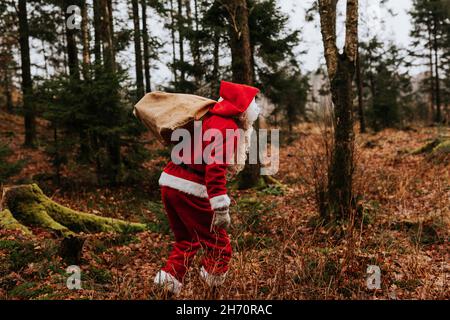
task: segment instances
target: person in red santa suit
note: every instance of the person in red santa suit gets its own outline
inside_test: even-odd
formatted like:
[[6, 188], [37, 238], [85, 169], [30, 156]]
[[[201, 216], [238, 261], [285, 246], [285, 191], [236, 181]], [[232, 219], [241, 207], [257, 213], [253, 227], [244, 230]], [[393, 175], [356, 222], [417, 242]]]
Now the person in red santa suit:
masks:
[[[177, 294], [181, 291], [185, 275], [197, 251], [202, 247], [205, 253], [201, 262], [200, 276], [210, 286], [220, 286], [225, 281], [232, 253], [230, 239], [226, 231], [230, 224], [229, 206], [231, 202], [226, 189], [227, 177], [236, 175], [243, 167], [250, 144], [253, 124], [258, 117], [260, 110], [254, 99], [260, 91], [254, 87], [222, 81], [219, 102], [212, 107], [201, 122], [201, 133], [205, 135], [199, 149], [192, 140], [191, 156], [179, 155], [183, 160], [172, 158], [164, 170], [159, 181], [161, 187], [162, 199], [175, 239], [172, 250], [164, 267], [157, 273], [154, 282], [172, 293]], [[212, 150], [211, 157], [205, 157], [205, 149]], [[218, 139], [218, 131], [223, 139]], [[230, 132], [238, 132], [233, 137]]]

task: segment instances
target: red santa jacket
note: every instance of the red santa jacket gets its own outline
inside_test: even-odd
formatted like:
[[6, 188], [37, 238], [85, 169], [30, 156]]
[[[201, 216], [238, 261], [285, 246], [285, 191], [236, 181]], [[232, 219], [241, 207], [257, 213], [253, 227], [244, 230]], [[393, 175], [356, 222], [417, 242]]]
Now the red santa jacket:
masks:
[[[231, 118], [225, 117], [211, 113], [204, 118], [201, 124], [201, 135], [203, 138], [196, 148], [193, 137], [191, 143], [191, 161], [187, 161], [182, 152], [178, 155], [173, 153], [172, 158], [164, 170], [159, 181], [159, 185], [170, 187], [195, 196], [203, 198], [209, 198], [212, 209], [215, 209], [230, 205], [230, 199], [227, 194], [226, 182], [226, 177], [227, 167], [232, 164], [236, 150], [238, 141], [240, 138], [237, 123]], [[205, 148], [209, 148], [205, 155], [211, 154], [211, 157], [204, 156]], [[203, 137], [205, 132], [210, 132], [209, 136]], [[233, 136], [229, 134], [235, 132]], [[221, 133], [220, 137], [217, 132]], [[228, 151], [232, 148], [232, 152]]]
[[[233, 163], [239, 139], [245, 139], [238, 130], [238, 126], [233, 118], [246, 111], [260, 90], [253, 87], [222, 81], [220, 91], [221, 101], [216, 104], [204, 118], [201, 124], [201, 137], [192, 137], [191, 141], [190, 154], [183, 154], [177, 155], [172, 152], [172, 161], [166, 166], [159, 181], [159, 185], [170, 187], [195, 196], [209, 199], [213, 210], [230, 205], [230, 199], [227, 194], [226, 181], [227, 167]], [[205, 132], [211, 134], [204, 137]], [[211, 156], [205, 158], [204, 153]], [[196, 138], [201, 140], [195, 143]]]

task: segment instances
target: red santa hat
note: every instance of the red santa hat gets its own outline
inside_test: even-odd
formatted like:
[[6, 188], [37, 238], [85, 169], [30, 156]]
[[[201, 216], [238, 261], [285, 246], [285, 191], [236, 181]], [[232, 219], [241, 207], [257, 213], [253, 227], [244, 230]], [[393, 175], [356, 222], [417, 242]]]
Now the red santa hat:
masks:
[[221, 81], [220, 94], [221, 99], [210, 111], [211, 113], [216, 114], [227, 117], [231, 117], [236, 116], [246, 111], [250, 105], [254, 102], [256, 95], [261, 91], [254, 87], [246, 85], [233, 83], [225, 81]]

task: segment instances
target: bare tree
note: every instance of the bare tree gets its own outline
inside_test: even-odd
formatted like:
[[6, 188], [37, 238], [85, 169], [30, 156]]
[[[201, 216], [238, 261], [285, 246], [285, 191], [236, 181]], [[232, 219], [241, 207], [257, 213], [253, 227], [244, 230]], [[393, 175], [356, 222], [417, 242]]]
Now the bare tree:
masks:
[[150, 64], [149, 41], [148, 31], [147, 24], [147, 7], [146, 0], [141, 0], [142, 18], [142, 29], [143, 51], [143, 60], [144, 64], [145, 82], [145, 90], [147, 93], [151, 91], [151, 85]]
[[[195, 69], [194, 76], [195, 83], [198, 88], [201, 80], [201, 75], [203, 73], [198, 71], [201, 70], [201, 65], [200, 44], [198, 38], [199, 28], [198, 5], [197, 0], [194, 1], [194, 17], [192, 17], [191, 0], [184, 0], [184, 4], [186, 9], [186, 19], [189, 29], [195, 31], [195, 35], [189, 35], [189, 42]], [[195, 21], [195, 27], [193, 26]]]
[[115, 61], [115, 54], [114, 49], [113, 38], [112, 15], [110, 2], [107, 0], [99, 0], [100, 22], [100, 35], [102, 43], [104, 68], [110, 72], [115, 72], [116, 68]]
[[94, 24], [94, 49], [95, 63], [100, 64], [102, 60], [102, 51], [101, 42], [102, 44], [101, 35], [101, 19], [100, 4], [100, 0], [93, 0], [93, 4]]
[[359, 52], [359, 48], [358, 51], [357, 55], [356, 74], [356, 79], [358, 95], [358, 113], [360, 125], [360, 133], [366, 133], [366, 125], [364, 108], [363, 93], [363, 83], [361, 65], [360, 57]]
[[[69, 72], [70, 76], [78, 80], [80, 77], [78, 58], [78, 51], [76, 39], [77, 28], [71, 28], [66, 25], [65, 30], [66, 42], [66, 46], [68, 62]], [[73, 4], [71, 0], [64, 0], [62, 8], [64, 12], [64, 17], [67, 22], [71, 14], [67, 9]]]
[[29, 37], [29, 31], [27, 11], [27, 0], [19, 0], [18, 10], [19, 22], [19, 38], [21, 58], [22, 83], [23, 99], [25, 130], [25, 146], [31, 147], [35, 147], [37, 142], [36, 129], [35, 108], [32, 99], [33, 90], [32, 85], [30, 56]]
[[337, 0], [319, 0], [319, 9], [322, 35], [328, 74], [330, 80], [332, 97], [334, 105], [334, 140], [332, 156], [328, 174], [327, 207], [326, 220], [337, 220], [348, 217], [352, 210], [352, 191], [354, 163], [353, 101], [352, 83], [356, 67], [358, 48], [358, 0], [347, 0], [345, 45], [342, 53], [339, 52], [336, 42], [336, 28]]
[[[232, 70], [233, 82], [250, 85], [254, 85], [254, 63], [252, 51], [248, 18], [249, 18], [249, 12], [246, 0], [230, 0], [221, 2], [227, 13], [227, 17], [229, 28], [230, 45], [232, 56]], [[247, 164], [241, 175], [239, 183], [239, 188], [246, 189], [258, 185], [260, 181], [260, 163], [256, 164]], [[257, 121], [255, 130], [259, 128]]]
[[140, 23], [139, 12], [139, 7], [138, 0], [132, 0], [132, 12], [134, 27], [134, 38], [135, 60], [136, 82], [137, 87], [136, 96], [137, 100], [141, 99], [144, 94], [144, 85], [142, 60], [141, 41]]
[[89, 37], [89, 22], [88, 11], [87, 0], [83, 0], [82, 3], [81, 13], [82, 13], [81, 29], [83, 49], [82, 48], [83, 58], [83, 74], [85, 81], [88, 77], [89, 75], [89, 66], [91, 62], [90, 54]]
[[177, 18], [177, 23], [179, 42], [179, 56], [180, 76], [180, 80], [181, 86], [182, 88], [185, 83], [186, 79], [186, 73], [184, 63], [185, 62], [184, 55], [184, 34], [185, 32], [184, 27], [184, 23], [185, 19], [183, 16], [183, 5], [182, 0], [177, 0], [178, 11]]
[[170, 28], [171, 32], [172, 48], [172, 68], [174, 79], [174, 83], [176, 86], [178, 82], [178, 78], [176, 64], [176, 34], [174, 12], [174, 5], [173, 0], [170, 0]]
[[222, 2], [227, 12], [227, 18], [229, 25], [230, 46], [232, 55], [232, 67], [233, 81], [239, 83], [252, 85], [254, 81], [253, 76], [252, 52], [251, 47], [250, 34], [248, 22], [248, 16], [249, 14], [246, 0], [231, 0]]

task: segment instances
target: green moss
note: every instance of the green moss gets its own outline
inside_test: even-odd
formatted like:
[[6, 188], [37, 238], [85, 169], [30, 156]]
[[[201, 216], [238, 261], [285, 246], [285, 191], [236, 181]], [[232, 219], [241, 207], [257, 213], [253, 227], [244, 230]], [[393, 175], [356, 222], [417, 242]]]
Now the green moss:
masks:
[[435, 154], [450, 154], [450, 140], [447, 140], [440, 143], [435, 147], [433, 149], [432, 153]]
[[89, 272], [89, 278], [91, 278], [95, 283], [102, 284], [106, 284], [112, 281], [112, 276], [109, 270], [93, 267], [92, 267]]
[[418, 287], [421, 285], [421, 281], [418, 279], [410, 279], [408, 280], [400, 280], [394, 281], [394, 284], [401, 288], [409, 291], [413, 291]]
[[450, 152], [450, 139], [446, 138], [437, 138], [427, 143], [423, 146], [413, 151], [412, 150], [412, 154], [423, 154], [425, 153], [438, 155], [439, 154], [449, 154]]
[[156, 219], [156, 221], [152, 221], [148, 223], [148, 227], [150, 231], [158, 233], [166, 234], [170, 234], [170, 225], [162, 203], [158, 202], [149, 201], [146, 205], [146, 206], [150, 212], [151, 211], [154, 215]]
[[31, 235], [31, 231], [26, 227], [16, 220], [8, 209], [4, 209], [6, 210], [0, 211], [0, 228], [10, 230], [21, 230], [24, 234]]
[[28, 265], [29, 263], [34, 262], [40, 257], [36, 255], [36, 251], [33, 243], [29, 242], [24, 242], [9, 252], [9, 258], [10, 270], [16, 272], [20, 271]]
[[49, 286], [45, 286], [36, 288], [37, 284], [32, 282], [27, 282], [16, 287], [9, 292], [9, 296], [16, 298], [29, 299], [36, 298], [40, 296], [45, 295], [52, 293], [53, 290]]
[[55, 231], [63, 236], [67, 236], [71, 235], [75, 232], [95, 233], [100, 232], [117, 232], [121, 233], [128, 232], [139, 232], [147, 229], [146, 224], [132, 223], [117, 219], [102, 217], [87, 213], [80, 212], [60, 205], [48, 198], [36, 184], [14, 187], [8, 191], [7, 202], [8, 207], [14, 214], [15, 218], [24, 224], [42, 227]]
[[426, 153], [429, 153], [437, 146], [442, 142], [442, 140], [438, 138], [439, 139], [435, 139], [425, 144], [424, 146], [420, 147], [413, 151], [411, 153], [415, 155]]
[[18, 247], [20, 247], [20, 242], [14, 240], [0, 239], [0, 250], [12, 250]]

